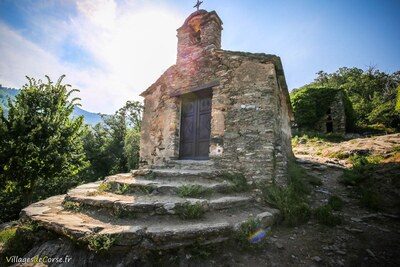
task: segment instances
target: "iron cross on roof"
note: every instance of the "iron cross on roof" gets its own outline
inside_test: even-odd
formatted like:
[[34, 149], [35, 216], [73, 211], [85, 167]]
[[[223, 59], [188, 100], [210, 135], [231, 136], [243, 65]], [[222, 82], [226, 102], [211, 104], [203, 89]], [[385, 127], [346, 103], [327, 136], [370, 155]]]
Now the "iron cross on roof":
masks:
[[198, 11], [200, 6], [203, 2], [204, 1], [197, 0], [197, 2], [195, 6], [192, 6], [195, 8], [196, 6]]

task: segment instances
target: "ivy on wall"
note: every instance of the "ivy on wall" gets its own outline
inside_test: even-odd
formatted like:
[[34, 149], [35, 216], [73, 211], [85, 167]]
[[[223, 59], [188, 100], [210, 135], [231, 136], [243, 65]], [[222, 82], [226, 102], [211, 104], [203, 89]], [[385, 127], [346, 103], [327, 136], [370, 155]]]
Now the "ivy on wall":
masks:
[[[295, 121], [298, 127], [310, 130], [314, 129], [315, 125], [326, 112], [329, 107], [334, 100], [336, 95], [341, 91], [340, 89], [328, 87], [312, 85], [308, 85], [301, 88], [293, 90], [290, 95], [292, 105], [294, 113]], [[354, 123], [353, 119], [351, 102], [348, 99], [346, 95], [344, 95], [345, 112], [348, 123], [346, 123], [346, 128], [351, 128]]]

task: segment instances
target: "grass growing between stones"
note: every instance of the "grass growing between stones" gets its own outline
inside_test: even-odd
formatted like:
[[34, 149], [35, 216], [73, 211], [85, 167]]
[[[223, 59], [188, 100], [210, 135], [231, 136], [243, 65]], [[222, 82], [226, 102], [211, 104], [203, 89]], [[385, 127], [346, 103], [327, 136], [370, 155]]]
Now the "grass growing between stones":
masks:
[[129, 185], [125, 184], [121, 185], [118, 185], [117, 190], [116, 189], [115, 194], [118, 194], [122, 195], [127, 194], [131, 192]]
[[221, 174], [221, 178], [230, 182], [232, 184], [227, 188], [225, 193], [234, 193], [245, 192], [250, 190], [250, 187], [245, 176], [241, 173], [231, 173], [228, 172]]
[[295, 163], [291, 162], [289, 166], [288, 186], [268, 185], [261, 185], [262, 195], [265, 201], [266, 202], [281, 211], [282, 220], [285, 225], [292, 226], [297, 225], [305, 222], [309, 219], [311, 212], [307, 197], [310, 193], [310, 179], [315, 179], [309, 177], [305, 171]]
[[88, 237], [87, 236], [86, 240], [88, 243], [88, 248], [91, 250], [96, 252], [105, 251], [109, 250], [113, 245], [117, 238], [117, 237], [112, 236], [108, 235], [92, 235]]
[[181, 197], [199, 197], [204, 195], [207, 193], [207, 189], [200, 185], [183, 185], [178, 188], [178, 195]]
[[203, 217], [205, 213], [205, 210], [201, 203], [194, 203], [186, 202], [184, 203], [176, 209], [177, 213], [181, 219], [188, 220], [194, 219], [198, 219]]
[[121, 206], [117, 206], [113, 209], [112, 214], [112, 215], [118, 218], [124, 218], [135, 219], [139, 216], [137, 214], [131, 211], [129, 211], [125, 209]]
[[64, 201], [62, 204], [63, 208], [68, 211], [75, 212], [80, 212], [82, 208], [81, 204], [77, 202], [69, 201]]
[[111, 192], [112, 190], [112, 185], [108, 183], [103, 183], [105, 182], [101, 183], [98, 187], [96, 191], [90, 192], [87, 193], [88, 196], [92, 196], [101, 195], [107, 192]]

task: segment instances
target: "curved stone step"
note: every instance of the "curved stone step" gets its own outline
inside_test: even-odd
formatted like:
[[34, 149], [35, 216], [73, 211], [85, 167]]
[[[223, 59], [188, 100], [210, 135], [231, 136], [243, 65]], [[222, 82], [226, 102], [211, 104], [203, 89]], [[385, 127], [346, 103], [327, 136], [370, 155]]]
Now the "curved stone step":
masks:
[[62, 206], [64, 195], [49, 198], [45, 200], [32, 204], [21, 211], [21, 218], [35, 221], [44, 227], [57, 233], [71, 238], [75, 240], [84, 240], [85, 237], [92, 235], [108, 235], [116, 237], [115, 244], [121, 246], [136, 246], [151, 249], [166, 249], [189, 245], [195, 242], [208, 243], [220, 242], [232, 237], [234, 233], [240, 231], [240, 225], [245, 222], [250, 218], [258, 220], [260, 228], [266, 228], [273, 224], [278, 211], [270, 208], [257, 206], [245, 209], [227, 210], [220, 211], [208, 214], [203, 219], [192, 221], [183, 221], [174, 217], [156, 216], [144, 219], [117, 219], [110, 221], [108, 217], [99, 215], [98, 217], [91, 216], [78, 212], [65, 211]]
[[209, 170], [214, 169], [214, 165], [212, 161], [208, 160], [169, 160], [165, 165], [161, 166], [154, 166], [155, 169], [173, 169], [192, 170]]
[[199, 170], [177, 169], [153, 169], [151, 174], [147, 177], [151, 177], [155, 179], [159, 178], [162, 179], [181, 179], [188, 182], [191, 181], [209, 181], [213, 179], [220, 180], [222, 179], [218, 176], [223, 172], [210, 169], [204, 170]]
[[210, 180], [206, 181], [199, 179], [196, 181], [192, 181], [188, 182], [183, 179], [167, 179], [163, 178], [153, 179], [149, 180], [144, 177], [140, 176], [134, 177], [129, 174], [119, 174], [115, 175], [106, 177], [104, 182], [112, 185], [112, 192], [117, 192], [122, 190], [126, 191], [130, 193], [143, 194], [161, 194], [178, 195], [180, 187], [189, 186], [196, 186], [200, 187], [204, 194], [209, 194], [215, 192], [220, 193], [229, 192], [230, 188], [232, 185], [229, 181], [224, 181], [220, 182], [215, 180]]
[[140, 213], [161, 214], [178, 214], [178, 210], [187, 203], [194, 204], [199, 203], [204, 211], [218, 210], [238, 207], [247, 205], [253, 202], [253, 198], [251, 196], [243, 194], [239, 194], [227, 196], [213, 196], [209, 198], [183, 198], [176, 196], [152, 195], [122, 195], [106, 192], [98, 194], [95, 193], [100, 184], [97, 181], [96, 183], [86, 184], [69, 191], [64, 200], [78, 203], [82, 205], [86, 208], [94, 208], [110, 210], [110, 214], [118, 214], [122, 211], [127, 215], [139, 215]]

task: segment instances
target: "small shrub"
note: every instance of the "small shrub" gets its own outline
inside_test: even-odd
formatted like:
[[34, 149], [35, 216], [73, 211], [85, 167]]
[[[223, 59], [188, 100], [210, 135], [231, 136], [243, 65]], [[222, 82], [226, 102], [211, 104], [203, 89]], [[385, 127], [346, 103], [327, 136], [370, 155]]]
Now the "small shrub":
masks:
[[81, 204], [77, 202], [69, 201], [64, 201], [62, 205], [64, 209], [72, 212], [80, 212], [81, 210]]
[[205, 210], [200, 202], [194, 203], [186, 202], [177, 208], [177, 214], [178, 214], [180, 218], [187, 220], [188, 219], [198, 219], [204, 216], [205, 212]]
[[344, 206], [344, 202], [343, 201], [339, 196], [333, 195], [328, 200], [328, 204], [333, 210], [338, 211], [342, 210], [343, 206]]
[[183, 185], [178, 188], [178, 195], [181, 197], [198, 197], [203, 195], [208, 191], [203, 186], [194, 184], [195, 185]]
[[322, 224], [329, 226], [333, 226], [338, 225], [342, 223], [342, 219], [341, 216], [337, 215], [334, 214], [333, 211], [332, 207], [329, 205], [324, 205], [313, 210], [313, 214], [317, 221]]
[[231, 182], [231, 184], [229, 188], [227, 193], [233, 192], [237, 192], [237, 193], [241, 192], [245, 192], [249, 190], [251, 188], [250, 187], [245, 177], [242, 173], [225, 173], [221, 175], [222, 178], [230, 182]]
[[109, 235], [92, 235], [87, 238], [88, 246], [89, 249], [96, 252], [102, 251], [106, 251], [110, 249], [116, 240], [116, 237], [113, 237]]

